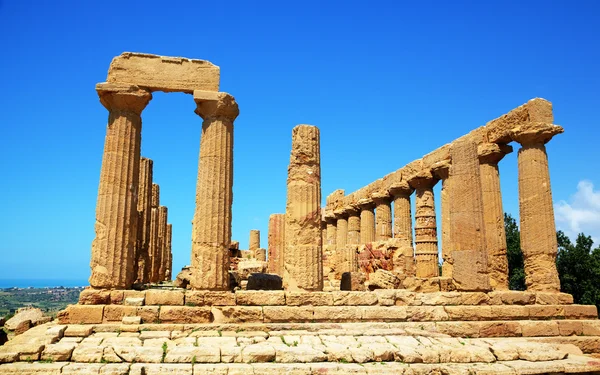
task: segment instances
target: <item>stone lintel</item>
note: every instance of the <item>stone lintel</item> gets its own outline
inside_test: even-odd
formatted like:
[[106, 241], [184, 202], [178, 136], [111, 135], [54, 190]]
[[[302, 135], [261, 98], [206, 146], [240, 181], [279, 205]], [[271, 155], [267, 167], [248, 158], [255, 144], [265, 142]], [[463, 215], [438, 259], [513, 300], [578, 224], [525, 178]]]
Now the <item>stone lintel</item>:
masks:
[[375, 192], [371, 194], [371, 198], [375, 204], [384, 203], [389, 203], [391, 200], [391, 196], [389, 192], [387, 191], [378, 191], [380, 192]]
[[430, 170], [426, 169], [422, 170], [415, 175], [408, 181], [411, 186], [416, 189], [423, 188], [430, 188], [434, 186], [437, 181], [435, 177]]
[[483, 143], [478, 146], [478, 156], [480, 163], [489, 164], [497, 164], [501, 160], [508, 154], [513, 152], [512, 146], [504, 144], [488, 143]]
[[326, 222], [333, 222], [336, 220], [336, 216], [335, 215], [334, 210], [330, 209], [323, 209], [323, 220]]
[[363, 199], [359, 199], [356, 203], [356, 207], [357, 206], [361, 209], [365, 210], [366, 209], [370, 209], [374, 208], [375, 204], [373, 200], [374, 199], [368, 198], [361, 198]]
[[356, 205], [347, 205], [343, 207], [341, 211], [342, 211], [344, 216], [349, 216], [358, 215], [360, 212], [360, 208]]
[[390, 186], [389, 191], [392, 196], [399, 196], [404, 195], [408, 196], [412, 194], [414, 190], [407, 181], [401, 181]]
[[431, 167], [432, 169], [432, 173], [438, 178], [444, 180], [449, 177], [448, 176], [451, 164], [451, 160], [445, 160], [438, 162], [434, 163]]

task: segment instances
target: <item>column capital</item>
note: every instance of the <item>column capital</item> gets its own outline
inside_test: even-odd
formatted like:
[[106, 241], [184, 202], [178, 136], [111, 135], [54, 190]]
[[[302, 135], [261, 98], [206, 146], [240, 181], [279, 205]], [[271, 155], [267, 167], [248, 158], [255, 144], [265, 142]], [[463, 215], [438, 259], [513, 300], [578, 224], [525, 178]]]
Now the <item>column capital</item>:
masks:
[[394, 184], [390, 186], [389, 191], [390, 194], [395, 197], [400, 196], [409, 196], [414, 192], [414, 188], [406, 181], [403, 181], [395, 183]]
[[132, 85], [109, 83], [100, 83], [96, 85], [96, 90], [99, 96], [101, 104], [109, 111], [122, 111], [133, 112], [139, 116], [152, 98], [152, 94], [148, 91], [140, 88], [138, 86]]
[[369, 210], [374, 208], [375, 206], [373, 199], [369, 198], [362, 198], [356, 202], [356, 206], [362, 210]]
[[344, 213], [345, 216], [354, 216], [359, 214], [360, 213], [360, 209], [357, 205], [351, 204], [344, 206], [342, 209]]
[[411, 186], [416, 189], [432, 188], [436, 184], [437, 180], [434, 176], [429, 169], [425, 169], [410, 178], [408, 181]]
[[387, 203], [388, 204], [390, 203], [392, 198], [391, 197], [390, 193], [387, 191], [379, 191], [371, 194], [371, 198], [374, 203], [377, 204], [383, 204]]
[[331, 223], [329, 222], [334, 222], [336, 221], [336, 217], [334, 212], [333, 209], [324, 209], [323, 212], [323, 220], [326, 222]]
[[213, 119], [218, 118], [224, 118], [230, 121], [234, 121], [239, 114], [239, 109], [237, 103], [232, 95], [222, 92], [205, 91], [201, 90], [194, 90], [194, 100], [197, 105], [195, 112], [197, 114], [205, 120], [211, 118]]
[[449, 175], [449, 172], [451, 164], [451, 160], [445, 160], [435, 163], [431, 166], [432, 174], [436, 177], [443, 180], [447, 179]]
[[547, 143], [553, 136], [564, 132], [564, 130], [561, 126], [545, 123], [533, 123], [525, 128], [519, 127], [510, 132], [510, 136], [512, 140], [517, 142], [524, 146]]
[[483, 143], [478, 145], [478, 156], [480, 164], [496, 164], [505, 157], [504, 156], [512, 152], [513, 150], [512, 146], [504, 144], [488, 143]]
[[343, 208], [340, 208], [335, 210], [334, 209], [333, 213], [336, 219], [342, 219], [347, 218], [347, 214], [346, 214], [344, 209]]

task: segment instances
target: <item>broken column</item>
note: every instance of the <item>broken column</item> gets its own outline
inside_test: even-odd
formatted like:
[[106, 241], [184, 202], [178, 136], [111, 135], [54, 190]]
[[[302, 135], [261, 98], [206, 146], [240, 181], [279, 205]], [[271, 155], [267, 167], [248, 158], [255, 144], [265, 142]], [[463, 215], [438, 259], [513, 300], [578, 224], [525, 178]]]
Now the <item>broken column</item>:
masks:
[[195, 112], [203, 119], [196, 193], [196, 203], [192, 229], [192, 276], [190, 282], [193, 289], [216, 290], [227, 290], [229, 286], [229, 246], [231, 242], [231, 222], [233, 171], [233, 123], [239, 113], [238, 105], [232, 96], [226, 93], [195, 90], [194, 97], [197, 107]]
[[360, 244], [366, 244], [375, 241], [375, 223], [374, 208], [375, 206], [371, 198], [363, 198], [358, 201], [357, 205], [360, 209]]
[[394, 237], [399, 244], [396, 254], [394, 254], [394, 271], [409, 276], [414, 276], [416, 272], [415, 267], [412, 227], [411, 202], [410, 197], [414, 190], [405, 180], [392, 185], [389, 190], [390, 194], [394, 199]]
[[149, 282], [154, 283], [159, 282], [160, 264], [160, 258], [159, 251], [160, 247], [159, 234], [159, 222], [160, 188], [158, 184], [153, 183], [152, 186], [151, 209], [151, 221], [149, 235], [150, 235], [149, 254], [150, 265], [149, 278]]
[[542, 123], [531, 125], [529, 129], [518, 129], [511, 134], [512, 139], [521, 144], [518, 156], [521, 245], [524, 259], [524, 267], [527, 290], [533, 291], [560, 292], [560, 283], [556, 267], [557, 243], [547, 154], [545, 144], [555, 135], [565, 131], [560, 126]]
[[173, 275], [172, 270], [172, 224], [167, 224], [166, 239], [166, 246], [165, 244], [167, 257], [166, 275], [165, 279], [167, 280], [171, 280]]
[[321, 214], [320, 135], [317, 127], [308, 125], [297, 125], [292, 132], [292, 147], [288, 171], [285, 234], [284, 269], [283, 282], [285, 290], [321, 291], [323, 287], [322, 240], [321, 233]]
[[326, 225], [325, 245], [331, 246], [335, 248], [336, 244], [337, 232], [337, 221], [332, 211], [327, 211], [324, 216]]
[[372, 194], [371, 197], [375, 205], [375, 236], [377, 241], [384, 241], [392, 238], [392, 225], [391, 202], [391, 198], [387, 191], [385, 192], [377, 192]]
[[477, 152], [477, 146], [473, 140], [465, 138], [453, 142], [450, 148], [452, 163], [449, 171], [453, 182], [448, 193], [448, 199], [450, 203], [451, 233], [451, 251], [450, 256], [452, 263], [452, 276], [454, 285], [458, 291], [490, 291], [487, 254], [485, 246], [485, 229], [483, 215], [483, 203], [479, 163]]
[[135, 252], [134, 248], [137, 235], [137, 208], [142, 120], [141, 113], [152, 97], [151, 93], [136, 86], [103, 83], [96, 86], [101, 103], [109, 112], [108, 125], [104, 148], [96, 210], [95, 237], [92, 244], [90, 285], [95, 288], [113, 288], [126, 289], [131, 287], [137, 276], [134, 274]]
[[144, 284], [149, 282], [150, 262], [149, 255], [151, 211], [153, 168], [153, 163], [151, 159], [142, 157], [140, 161], [139, 186], [138, 195], [138, 224], [136, 252], [137, 274], [136, 283]]
[[411, 178], [409, 182], [412, 187], [416, 189], [415, 236], [415, 247], [416, 277], [423, 278], [437, 277], [439, 275], [438, 258], [437, 230], [434, 199], [433, 188], [436, 181], [430, 170], [423, 170]]
[[488, 259], [488, 270], [490, 278], [490, 285], [493, 290], [508, 290], [509, 285], [508, 280], [508, 268], [507, 249], [503, 210], [499, 174], [498, 163], [504, 156], [512, 151], [512, 147], [504, 144], [499, 145], [494, 143], [483, 143], [478, 146], [478, 151], [482, 189], [486, 247]]
[[273, 273], [282, 276], [283, 274], [283, 253], [285, 245], [285, 214], [272, 214], [269, 219], [268, 230], [268, 267], [269, 273]]
[[452, 250], [451, 233], [451, 226], [450, 203], [449, 198], [452, 180], [452, 176], [450, 174], [450, 160], [443, 160], [443, 161], [436, 163], [432, 166], [432, 171], [436, 177], [442, 180], [442, 187], [440, 192], [441, 202], [441, 231], [442, 247], [441, 251], [442, 261], [442, 276], [452, 278], [452, 262], [450, 255]]
[[158, 236], [158, 253], [159, 257], [158, 262], [159, 266], [158, 279], [159, 282], [166, 280], [166, 274], [168, 259], [166, 243], [167, 230], [168, 210], [166, 206], [159, 206], [158, 213], [159, 211]]
[[251, 253], [252, 254], [254, 254], [256, 250], [260, 248], [260, 231], [258, 230], [250, 230], [249, 246], [248, 249]]

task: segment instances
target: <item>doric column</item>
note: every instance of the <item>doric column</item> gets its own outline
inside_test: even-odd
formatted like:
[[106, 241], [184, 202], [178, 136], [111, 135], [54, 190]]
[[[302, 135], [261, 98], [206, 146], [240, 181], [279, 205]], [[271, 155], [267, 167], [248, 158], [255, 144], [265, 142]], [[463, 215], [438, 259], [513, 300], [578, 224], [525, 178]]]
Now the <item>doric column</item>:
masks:
[[449, 196], [449, 191], [451, 188], [452, 178], [449, 173], [450, 167], [450, 160], [445, 160], [437, 163], [432, 166], [432, 172], [437, 178], [442, 180], [442, 187], [440, 192], [441, 208], [441, 236], [442, 242], [441, 246], [442, 266], [442, 276], [447, 277], [452, 277], [452, 260], [449, 258], [452, 250], [451, 231], [450, 205]]
[[524, 258], [524, 266], [527, 289], [531, 291], [560, 292], [560, 283], [556, 267], [557, 243], [548, 162], [545, 144], [555, 135], [564, 132], [561, 126], [540, 123], [533, 129], [519, 130], [511, 134], [512, 139], [521, 144], [521, 148], [518, 153], [519, 192], [520, 212], [521, 247]]
[[152, 190], [153, 168], [153, 163], [151, 159], [142, 157], [140, 161], [139, 186], [138, 195], [138, 225], [136, 251], [137, 273], [136, 283], [145, 284], [149, 282], [150, 263], [149, 258], [150, 231]]
[[399, 246], [394, 257], [394, 271], [401, 273], [407, 276], [412, 276], [416, 275], [413, 241], [412, 225], [411, 204], [410, 197], [414, 190], [405, 180], [392, 185], [389, 190], [390, 193], [394, 199], [394, 238], [399, 242]]
[[348, 219], [347, 220], [348, 225], [347, 228], [347, 239], [346, 244], [350, 245], [356, 245], [360, 244], [361, 237], [360, 233], [361, 229], [360, 210], [357, 206], [353, 205], [348, 205], [343, 208], [344, 212]]
[[493, 143], [486, 143], [478, 145], [478, 152], [482, 189], [485, 231], [486, 235], [486, 249], [488, 257], [488, 269], [490, 277], [490, 285], [493, 290], [508, 290], [508, 269], [507, 248], [500, 183], [498, 165], [499, 161], [507, 154], [512, 152], [512, 147], [504, 144], [500, 145]]
[[166, 280], [171, 280], [173, 275], [172, 268], [172, 224], [167, 224], [166, 239], [166, 245], [167, 263], [166, 276]]
[[452, 160], [450, 171], [452, 182], [448, 198], [450, 203], [451, 231], [450, 235], [452, 246], [450, 256], [452, 260], [452, 273], [453, 283], [458, 291], [490, 291], [485, 235], [485, 230], [483, 214], [483, 202], [479, 164], [477, 152], [477, 146], [473, 140], [464, 137], [453, 142], [450, 148], [450, 153]]
[[160, 256], [159, 251], [160, 247], [159, 234], [159, 222], [160, 188], [158, 184], [152, 183], [151, 210], [151, 221], [149, 235], [150, 235], [149, 252], [150, 269], [149, 272], [149, 282], [154, 283], [159, 282], [160, 262]]
[[356, 206], [360, 208], [360, 244], [366, 244], [375, 241], [375, 223], [374, 208], [375, 206], [371, 198], [363, 198], [358, 201]]
[[415, 235], [415, 249], [416, 271], [416, 277], [423, 278], [435, 277], [439, 276], [438, 259], [437, 230], [433, 188], [436, 180], [429, 170], [424, 170], [413, 176], [409, 182], [412, 187], [416, 189]]
[[250, 230], [249, 245], [248, 249], [253, 255], [256, 250], [260, 248], [260, 231], [258, 230]]
[[376, 192], [371, 195], [371, 197], [376, 206], [375, 209], [375, 236], [377, 241], [384, 241], [392, 238], [392, 225], [391, 202], [391, 196], [386, 192]]
[[324, 216], [326, 224], [326, 228], [325, 245], [332, 246], [335, 248], [336, 244], [337, 230], [337, 220], [332, 210], [327, 210]]
[[283, 260], [284, 255], [283, 253], [285, 245], [285, 214], [272, 214], [269, 219], [268, 230], [268, 264], [269, 272], [282, 276], [283, 274]]
[[227, 290], [229, 286], [229, 246], [231, 242], [231, 220], [233, 173], [233, 123], [239, 113], [238, 106], [233, 97], [226, 93], [194, 91], [194, 99], [197, 104], [196, 113], [203, 118], [196, 195], [196, 204], [192, 228], [192, 276], [190, 282], [193, 289], [218, 290]]
[[96, 210], [95, 235], [92, 245], [90, 285], [95, 288], [116, 288], [123, 289], [130, 288], [135, 280], [134, 265], [136, 261], [134, 248], [137, 236], [137, 208], [142, 120], [141, 113], [152, 97], [150, 93], [135, 86], [103, 83], [96, 86], [101, 103], [109, 112], [108, 124], [104, 148]]
[[158, 282], [166, 280], [166, 272], [168, 264], [167, 245], [166, 240], [167, 232], [168, 210], [166, 206], [159, 206], [158, 240], [159, 267], [159, 271]]
[[336, 218], [336, 248], [341, 249], [347, 244], [348, 226], [348, 218], [343, 209], [339, 209], [334, 211], [334, 215]]
[[288, 168], [285, 237], [284, 273], [283, 277], [284, 289], [289, 290], [319, 291], [323, 289], [323, 270], [321, 220], [321, 179], [320, 156], [320, 137], [318, 128], [310, 125], [297, 125], [292, 132], [292, 147], [289, 167]]

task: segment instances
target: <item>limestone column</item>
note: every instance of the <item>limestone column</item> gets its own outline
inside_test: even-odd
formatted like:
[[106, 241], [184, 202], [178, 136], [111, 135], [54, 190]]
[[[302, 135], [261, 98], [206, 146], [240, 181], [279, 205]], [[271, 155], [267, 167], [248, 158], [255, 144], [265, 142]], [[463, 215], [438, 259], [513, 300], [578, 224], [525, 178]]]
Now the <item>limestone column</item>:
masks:
[[370, 195], [375, 205], [375, 226], [376, 230], [375, 236], [377, 241], [385, 241], [392, 238], [392, 225], [391, 202], [391, 196], [386, 192], [377, 192]]
[[451, 164], [449, 160], [444, 160], [444, 161], [436, 163], [432, 166], [432, 171], [436, 177], [442, 180], [442, 187], [440, 192], [441, 204], [441, 231], [442, 247], [441, 251], [442, 261], [442, 276], [447, 277], [452, 277], [452, 262], [450, 255], [452, 250], [451, 231], [450, 205], [449, 192], [451, 188], [452, 178], [449, 173]]
[[357, 206], [353, 205], [348, 205], [343, 208], [344, 214], [348, 217], [347, 221], [348, 225], [347, 230], [347, 237], [346, 244], [356, 245], [360, 244], [361, 238], [361, 229], [360, 210]]
[[358, 201], [357, 205], [360, 209], [360, 244], [366, 244], [375, 241], [375, 221], [374, 208], [375, 206], [371, 198], [363, 198]]
[[402, 181], [391, 186], [389, 190], [390, 194], [394, 197], [394, 238], [399, 244], [397, 252], [394, 256], [394, 271], [410, 276], [414, 276], [416, 274], [414, 254], [413, 241], [412, 225], [411, 202], [410, 197], [414, 190], [406, 181]]
[[166, 245], [167, 263], [166, 276], [166, 280], [171, 280], [173, 275], [172, 270], [172, 224], [167, 224], [166, 239]]
[[348, 218], [345, 213], [343, 209], [334, 210], [334, 214], [336, 218], [336, 246], [339, 250], [347, 244], [348, 224]]
[[248, 249], [252, 254], [254, 254], [256, 250], [260, 248], [260, 231], [258, 230], [250, 230], [249, 246]]
[[337, 232], [337, 221], [332, 211], [328, 211], [325, 213], [326, 229], [326, 237], [325, 235], [326, 240], [325, 244], [329, 246], [333, 246], [335, 248], [336, 244]]
[[166, 206], [160, 206], [158, 210], [159, 214], [158, 233], [158, 281], [160, 282], [166, 280], [166, 272], [168, 264], [167, 248], [166, 243], [168, 214], [168, 210]]
[[416, 277], [423, 278], [437, 277], [439, 275], [438, 258], [437, 230], [433, 188], [436, 182], [436, 180], [429, 170], [423, 170], [411, 178], [409, 182], [412, 187], [416, 189], [415, 230], [415, 249], [416, 271]]
[[92, 244], [90, 285], [95, 288], [113, 288], [126, 289], [131, 287], [137, 276], [134, 274], [135, 252], [134, 248], [137, 235], [137, 211], [141, 134], [141, 113], [152, 97], [150, 93], [135, 86], [103, 83], [95, 86], [102, 104], [109, 112], [108, 125], [105, 141], [96, 209], [95, 236]]
[[160, 266], [160, 256], [159, 251], [160, 247], [159, 234], [159, 224], [160, 188], [158, 184], [153, 183], [152, 186], [151, 209], [151, 221], [149, 235], [150, 235], [149, 252], [150, 267], [149, 280], [151, 283], [155, 283], [159, 282]]
[[560, 283], [556, 267], [557, 243], [548, 162], [545, 144], [555, 135], [564, 132], [561, 126], [539, 123], [534, 128], [526, 129], [520, 129], [511, 134], [512, 139], [521, 144], [521, 148], [518, 153], [519, 192], [520, 212], [521, 248], [523, 252], [526, 283], [528, 291], [560, 292]]
[[452, 162], [449, 173], [452, 177], [452, 184], [447, 196], [450, 204], [451, 231], [450, 235], [452, 243], [450, 256], [452, 260], [452, 279], [457, 291], [490, 291], [490, 287], [485, 236], [485, 229], [483, 211], [483, 201], [480, 172], [476, 143], [468, 138], [461, 138], [451, 143], [450, 152]]
[[336, 264], [337, 260], [336, 233], [336, 226], [337, 222], [333, 213], [333, 210], [324, 208], [323, 211], [324, 235], [323, 236], [323, 262], [324, 272], [323, 270], [324, 277], [330, 280], [335, 277], [331, 273], [337, 268]]
[[231, 220], [233, 173], [233, 123], [239, 113], [238, 106], [233, 97], [226, 93], [205, 92], [196, 90], [193, 95], [197, 106], [196, 113], [203, 119], [196, 193], [196, 204], [192, 228], [192, 276], [190, 281], [192, 288], [208, 290], [227, 290], [229, 286], [229, 246], [231, 242]]
[[152, 190], [153, 168], [153, 160], [142, 157], [140, 161], [139, 186], [138, 197], [138, 229], [136, 254], [137, 264], [137, 276], [136, 283], [145, 284], [149, 282], [150, 265], [149, 256], [150, 232]]
[[319, 291], [323, 289], [323, 271], [321, 225], [321, 180], [320, 157], [320, 135], [317, 127], [308, 125], [297, 125], [292, 132], [292, 147], [289, 167], [288, 167], [285, 239], [284, 273], [283, 277], [284, 289], [289, 290]]
[[490, 276], [490, 285], [493, 290], [508, 290], [508, 264], [506, 238], [504, 222], [504, 213], [503, 209], [499, 175], [498, 164], [506, 154], [512, 152], [512, 147], [507, 145], [500, 145], [493, 143], [485, 143], [478, 146], [478, 151], [483, 201], [484, 219], [486, 238], [486, 249], [488, 257], [488, 269]]
[[269, 273], [273, 273], [282, 276], [283, 274], [283, 260], [284, 255], [283, 253], [285, 245], [285, 214], [272, 214], [269, 219], [268, 230], [268, 265]]

